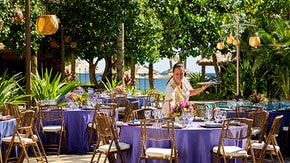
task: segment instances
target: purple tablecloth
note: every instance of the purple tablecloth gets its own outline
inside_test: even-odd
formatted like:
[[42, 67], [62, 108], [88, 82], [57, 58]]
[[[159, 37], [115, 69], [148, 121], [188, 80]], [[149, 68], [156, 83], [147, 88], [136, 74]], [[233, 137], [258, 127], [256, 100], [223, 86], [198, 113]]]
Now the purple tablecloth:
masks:
[[[145, 96], [141, 96], [139, 97], [127, 97], [127, 98], [129, 102], [138, 101], [138, 108], [137, 109], [141, 108], [141, 106], [144, 106], [146, 101], [146, 97]], [[111, 99], [109, 98], [99, 98], [103, 100], [101, 101], [104, 103], [110, 103]]]
[[66, 110], [68, 111], [64, 111], [64, 116], [65, 124], [67, 131], [67, 137], [68, 153], [72, 153], [81, 154], [87, 153], [89, 151], [88, 138], [88, 132], [87, 125], [92, 121], [94, 113], [94, 110]]
[[[194, 127], [186, 129], [175, 129], [175, 133], [177, 148], [179, 155], [179, 162], [184, 163], [211, 163], [214, 157], [212, 153], [212, 148], [218, 144], [221, 128], [205, 128], [198, 126], [202, 123], [194, 122]], [[140, 128], [137, 126], [133, 126], [123, 125], [121, 129], [120, 137], [120, 141], [125, 142], [130, 144], [133, 150], [127, 154], [125, 153], [126, 162], [130, 162], [133, 163], [138, 162], [138, 158], [140, 147]], [[241, 127], [233, 126], [232, 133], [241, 132]], [[155, 161], [158, 162], [163, 162], [161, 161]]]
[[13, 134], [15, 126], [16, 126], [16, 119], [9, 119], [11, 120], [0, 121], [0, 146], [2, 143], [2, 138], [4, 137], [11, 136]]

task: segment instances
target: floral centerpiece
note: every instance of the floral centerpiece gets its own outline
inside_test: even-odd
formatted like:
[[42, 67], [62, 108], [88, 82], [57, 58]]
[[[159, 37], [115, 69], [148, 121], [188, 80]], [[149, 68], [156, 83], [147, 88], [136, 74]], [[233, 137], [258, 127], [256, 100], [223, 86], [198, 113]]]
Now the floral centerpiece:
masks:
[[250, 101], [255, 104], [259, 103], [260, 104], [264, 104], [268, 103], [268, 101], [267, 97], [263, 94], [257, 93], [253, 93], [250, 97]]
[[175, 106], [170, 106], [171, 115], [175, 117], [181, 117], [183, 112], [193, 112], [193, 108], [192, 104], [187, 101], [182, 101], [180, 102], [175, 104]]
[[87, 105], [88, 101], [88, 100], [92, 99], [96, 99], [97, 98], [97, 94], [93, 92], [89, 93], [90, 92], [86, 92], [80, 87], [75, 90], [71, 92], [70, 92], [65, 96], [64, 101], [69, 107], [74, 108], [78, 108], [84, 105]]
[[120, 85], [115, 87], [115, 92], [119, 94], [121, 94], [125, 92], [125, 89], [123, 85]]

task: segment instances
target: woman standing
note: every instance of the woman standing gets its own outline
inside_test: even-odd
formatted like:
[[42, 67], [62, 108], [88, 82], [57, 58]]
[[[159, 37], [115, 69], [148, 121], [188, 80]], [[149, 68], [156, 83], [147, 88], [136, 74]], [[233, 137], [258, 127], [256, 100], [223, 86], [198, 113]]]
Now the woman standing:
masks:
[[203, 91], [208, 87], [212, 85], [213, 84], [207, 84], [202, 86], [202, 87], [195, 89], [193, 89], [189, 82], [184, 76], [184, 67], [182, 63], [176, 63], [173, 67], [173, 75], [168, 81], [166, 85], [165, 97], [165, 101], [162, 107], [162, 112], [168, 116], [169, 117], [171, 117], [170, 108], [170, 106], [174, 106], [175, 104], [185, 100], [188, 101], [190, 96], [192, 96], [198, 94]]

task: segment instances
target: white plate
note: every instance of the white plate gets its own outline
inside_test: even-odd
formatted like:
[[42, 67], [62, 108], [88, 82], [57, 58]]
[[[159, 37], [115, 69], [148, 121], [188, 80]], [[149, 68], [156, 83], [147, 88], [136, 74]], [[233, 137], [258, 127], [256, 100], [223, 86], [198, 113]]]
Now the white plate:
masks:
[[218, 82], [198, 82], [197, 84], [201, 85], [212, 84], [218, 84]]

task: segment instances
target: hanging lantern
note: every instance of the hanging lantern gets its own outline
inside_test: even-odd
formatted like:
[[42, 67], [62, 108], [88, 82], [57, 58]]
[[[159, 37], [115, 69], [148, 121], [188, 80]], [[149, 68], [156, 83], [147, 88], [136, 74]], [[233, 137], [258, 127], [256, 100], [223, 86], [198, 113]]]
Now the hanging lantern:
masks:
[[260, 43], [260, 39], [256, 34], [255, 36], [251, 36], [249, 39], [249, 44], [251, 47], [255, 47], [255, 48], [259, 46], [261, 42]]
[[227, 44], [232, 44], [235, 39], [234, 38], [232, 35], [232, 34], [231, 32], [227, 38]]
[[56, 15], [40, 15], [42, 16], [38, 16], [36, 23], [36, 28], [39, 33], [45, 35], [51, 35], [57, 32], [59, 26], [58, 23], [58, 19]]
[[239, 40], [235, 39], [234, 39], [232, 43], [234, 44], [232, 45], [236, 45], [235, 46], [239, 44], [240, 43]]
[[223, 42], [218, 42], [217, 45], [217, 49], [222, 50], [223, 50], [225, 45], [224, 44]]

